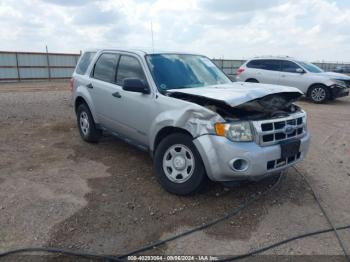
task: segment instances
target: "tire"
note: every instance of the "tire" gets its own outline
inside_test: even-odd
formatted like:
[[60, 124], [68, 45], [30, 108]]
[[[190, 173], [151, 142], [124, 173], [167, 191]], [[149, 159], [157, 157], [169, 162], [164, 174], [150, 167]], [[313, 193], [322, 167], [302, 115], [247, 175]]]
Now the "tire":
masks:
[[244, 82], [257, 83], [259, 83], [259, 81], [255, 79], [248, 79]]
[[168, 136], [162, 140], [156, 149], [154, 159], [154, 164], [155, 174], [159, 182], [166, 191], [179, 195], [188, 195], [193, 194], [201, 190], [205, 185], [208, 180], [203, 162], [195, 146], [192, 141], [192, 137], [188, 135], [180, 133], [176, 133]]
[[318, 104], [323, 103], [330, 99], [330, 93], [327, 87], [323, 85], [315, 85], [311, 87], [310, 87], [308, 92], [308, 96], [311, 100], [313, 102]]
[[78, 106], [76, 117], [77, 115], [77, 123], [79, 131], [80, 134], [83, 140], [87, 142], [94, 143], [98, 142], [99, 138], [101, 137], [102, 131], [96, 128], [96, 125], [93, 118], [88, 106], [84, 103]]

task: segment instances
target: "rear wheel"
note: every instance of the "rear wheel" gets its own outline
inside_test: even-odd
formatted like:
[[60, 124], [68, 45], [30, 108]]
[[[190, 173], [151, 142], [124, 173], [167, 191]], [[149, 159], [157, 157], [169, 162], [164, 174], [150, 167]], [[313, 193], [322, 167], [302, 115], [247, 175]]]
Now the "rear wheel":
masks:
[[156, 150], [154, 160], [154, 167], [157, 179], [162, 186], [169, 192], [180, 195], [188, 195], [197, 192], [205, 185], [207, 178], [202, 160], [195, 146], [192, 141], [192, 137], [186, 134], [176, 133], [177, 134], [172, 134], [162, 140]]
[[101, 130], [97, 129], [93, 118], [91, 113], [87, 105], [86, 104], [82, 104], [78, 106], [77, 113], [77, 121], [79, 132], [83, 140], [94, 143], [94, 142], [98, 142], [102, 132]]
[[309, 98], [315, 103], [323, 103], [327, 101], [330, 97], [330, 95], [329, 91], [327, 87], [322, 85], [315, 85], [311, 87], [310, 88], [308, 94]]

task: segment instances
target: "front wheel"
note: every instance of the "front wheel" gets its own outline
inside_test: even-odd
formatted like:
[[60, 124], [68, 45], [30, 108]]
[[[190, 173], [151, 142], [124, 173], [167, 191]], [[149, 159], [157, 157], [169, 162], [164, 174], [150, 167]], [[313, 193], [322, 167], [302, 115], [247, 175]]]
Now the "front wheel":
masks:
[[309, 91], [309, 98], [315, 103], [323, 103], [327, 101], [330, 97], [330, 94], [328, 88], [322, 85], [314, 85], [316, 86], [312, 86]]
[[154, 160], [154, 167], [157, 179], [162, 186], [169, 192], [180, 195], [188, 195], [197, 192], [205, 185], [207, 178], [203, 162], [195, 146], [192, 141], [192, 137], [186, 134], [176, 133], [177, 134], [172, 134], [162, 140], [156, 149]]

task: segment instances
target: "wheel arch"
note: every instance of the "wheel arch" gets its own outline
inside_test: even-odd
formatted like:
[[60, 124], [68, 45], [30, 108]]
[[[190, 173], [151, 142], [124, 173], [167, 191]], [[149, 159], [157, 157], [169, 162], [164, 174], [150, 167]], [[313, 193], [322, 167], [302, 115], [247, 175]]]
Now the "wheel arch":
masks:
[[321, 86], [325, 87], [330, 93], [330, 89], [329, 86], [328, 86], [323, 83], [315, 83], [311, 84], [308, 88], [306, 94], [308, 98], [310, 95], [311, 88], [317, 86]]
[[77, 112], [78, 107], [82, 104], [86, 104], [88, 107], [88, 104], [85, 99], [81, 96], [77, 96], [79, 97], [76, 97], [74, 105], [75, 112]]
[[74, 95], [74, 109], [76, 114], [78, 106], [82, 103], [84, 103], [88, 106], [91, 113], [96, 124], [97, 123], [98, 125], [99, 121], [99, 120], [96, 114], [94, 105], [93, 100], [90, 93], [85, 89], [87, 88], [83, 88], [79, 86], [77, 89], [75, 94]]
[[180, 133], [188, 135], [193, 138], [192, 134], [188, 131], [185, 129], [173, 126], [167, 126], [160, 129], [155, 136], [153, 143], [151, 145], [151, 155], [153, 156], [156, 149], [160, 142], [166, 137], [172, 134], [176, 133]]
[[245, 82], [255, 83], [259, 83], [259, 81], [255, 78], [248, 78], [248, 80], [247, 78]]

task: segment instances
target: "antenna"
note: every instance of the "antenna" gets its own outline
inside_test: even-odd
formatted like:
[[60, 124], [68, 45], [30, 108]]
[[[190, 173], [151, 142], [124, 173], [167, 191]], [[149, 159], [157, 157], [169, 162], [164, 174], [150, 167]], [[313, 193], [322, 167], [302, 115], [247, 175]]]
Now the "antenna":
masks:
[[151, 19], [151, 31], [152, 45], [152, 50], [154, 53], [154, 44], [153, 29], [153, 24]]

